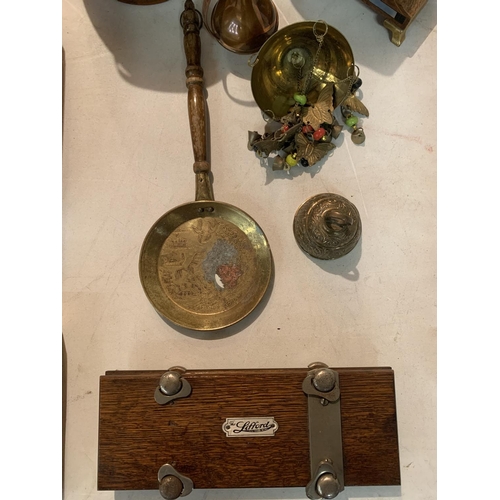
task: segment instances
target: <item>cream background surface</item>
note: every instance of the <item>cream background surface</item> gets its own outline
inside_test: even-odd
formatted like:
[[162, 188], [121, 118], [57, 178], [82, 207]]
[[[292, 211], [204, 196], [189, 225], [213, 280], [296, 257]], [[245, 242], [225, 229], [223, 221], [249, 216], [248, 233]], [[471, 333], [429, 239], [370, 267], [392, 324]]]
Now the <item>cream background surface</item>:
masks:
[[[231, 54], [202, 30], [202, 64], [205, 72], [210, 123], [210, 153], [216, 199], [233, 204], [250, 214], [264, 229], [274, 254], [275, 278], [268, 298], [249, 318], [219, 334], [192, 333], [167, 324], [153, 311], [142, 290], [138, 274], [138, 256], [144, 236], [158, 217], [171, 208], [194, 199], [194, 181], [184, 78], [185, 62], [179, 18], [183, 5], [175, 0], [151, 7], [130, 6], [113, 0], [63, 0], [63, 45], [65, 53], [65, 86], [63, 160], [63, 333], [67, 356], [67, 379], [64, 490], [66, 500], [151, 500], [160, 498], [158, 491], [97, 492], [98, 381], [106, 370], [165, 369], [176, 364], [195, 369], [301, 367], [319, 359], [333, 366], [390, 366], [395, 369], [402, 487], [347, 488], [338, 498], [395, 498], [431, 500], [436, 493], [436, 2], [430, 1], [408, 30], [406, 41], [399, 48], [390, 43], [388, 32], [378, 23], [377, 16], [359, 1], [276, 0], [282, 26], [307, 19], [323, 19], [343, 33], [351, 45], [363, 81], [362, 96], [371, 116], [363, 121], [367, 141], [356, 147], [344, 131], [333, 155], [318, 168], [292, 170], [290, 174], [265, 169], [246, 147], [248, 130], [262, 131], [264, 123], [252, 96], [247, 56]], [[294, 212], [308, 197], [324, 192], [338, 193], [356, 204], [363, 222], [362, 242], [348, 255], [337, 261], [322, 262], [306, 257], [295, 243], [292, 228]], [[305, 499], [303, 489], [244, 490], [193, 490], [192, 499]]]

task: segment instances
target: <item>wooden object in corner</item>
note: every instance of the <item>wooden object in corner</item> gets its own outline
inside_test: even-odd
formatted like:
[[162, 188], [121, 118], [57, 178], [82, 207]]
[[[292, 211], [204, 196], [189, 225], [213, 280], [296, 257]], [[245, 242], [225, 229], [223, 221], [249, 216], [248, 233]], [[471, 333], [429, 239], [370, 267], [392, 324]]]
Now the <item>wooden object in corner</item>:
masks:
[[[157, 470], [168, 462], [180, 472], [193, 480], [195, 488], [228, 488], [305, 487], [310, 479], [307, 397], [302, 390], [302, 382], [308, 373], [307, 369], [258, 369], [252, 370], [188, 370], [182, 376], [193, 386], [191, 395], [164, 405], [158, 404], [153, 397], [163, 371], [124, 371], [108, 372], [100, 378], [98, 469], [98, 490], [145, 490], [158, 488]], [[394, 379], [394, 372], [389, 368], [338, 368], [341, 397], [341, 418], [345, 485], [400, 485], [400, 475]], [[279, 424], [279, 430], [272, 437], [227, 438], [221, 427], [226, 418], [259, 417], [273, 417]]]
[[406, 36], [406, 31], [415, 18], [427, 2], [427, 0], [363, 0], [361, 1], [384, 18], [383, 24], [391, 33], [391, 40], [395, 45], [400, 46], [403, 42]]

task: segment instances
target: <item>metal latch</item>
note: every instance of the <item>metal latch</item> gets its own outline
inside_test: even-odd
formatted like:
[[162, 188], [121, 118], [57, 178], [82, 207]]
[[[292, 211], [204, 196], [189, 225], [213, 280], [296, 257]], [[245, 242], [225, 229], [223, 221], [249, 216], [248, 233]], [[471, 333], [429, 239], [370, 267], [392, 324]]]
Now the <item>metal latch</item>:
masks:
[[311, 479], [306, 488], [306, 495], [313, 500], [335, 498], [344, 488], [342, 440], [339, 378], [337, 372], [329, 368], [326, 364], [317, 362], [308, 366], [310, 370], [303, 382], [302, 389], [308, 398], [308, 415]]
[[190, 384], [182, 375], [186, 370], [185, 368], [177, 366], [171, 368], [161, 376], [158, 387], [156, 388], [154, 396], [156, 402], [162, 405], [170, 402], [176, 399], [187, 397], [191, 394], [192, 388]]
[[[187, 369], [177, 366], [171, 368], [160, 377], [159, 384], [155, 391], [155, 401], [162, 405], [180, 398], [188, 397], [192, 393], [192, 388], [190, 384], [182, 375]], [[188, 495], [193, 490], [193, 481], [189, 478], [181, 474], [170, 464], [164, 464], [158, 471], [159, 490], [162, 497], [167, 500], [173, 500]]]
[[[308, 366], [309, 371], [302, 385], [303, 392], [307, 395], [310, 457], [311, 480], [306, 487], [306, 496], [312, 500], [333, 499], [344, 489], [344, 487], [339, 376], [337, 372], [329, 368], [326, 364], [317, 362]], [[181, 367], [173, 367], [162, 375], [155, 393], [155, 399], [158, 404], [165, 404], [179, 398], [188, 397], [192, 390], [190, 383], [182, 376], [186, 370]], [[159, 489], [162, 497], [168, 500], [173, 500], [179, 497], [188, 495], [193, 490], [193, 480], [177, 472], [171, 464], [165, 464], [160, 468], [158, 473]]]
[[158, 473], [159, 489], [161, 496], [167, 500], [173, 500], [188, 495], [193, 490], [193, 481], [189, 478], [181, 474], [170, 464], [165, 464], [159, 469]]

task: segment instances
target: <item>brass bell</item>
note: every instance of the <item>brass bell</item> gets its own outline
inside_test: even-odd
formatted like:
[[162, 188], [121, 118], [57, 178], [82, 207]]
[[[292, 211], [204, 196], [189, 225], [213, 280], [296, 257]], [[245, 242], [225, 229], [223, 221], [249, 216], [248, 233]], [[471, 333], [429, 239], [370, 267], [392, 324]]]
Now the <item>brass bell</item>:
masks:
[[351, 139], [354, 144], [358, 145], [362, 144], [365, 140], [366, 139], [365, 134], [363, 128], [359, 127], [360, 128], [355, 127], [351, 135]]
[[277, 155], [274, 159], [273, 161], [272, 168], [273, 171], [280, 170], [284, 170], [285, 168], [285, 159], [279, 155]]
[[254, 131], [249, 131], [248, 134], [248, 138], [247, 147], [249, 151], [253, 151], [253, 143], [261, 138], [261, 136], [258, 132]]

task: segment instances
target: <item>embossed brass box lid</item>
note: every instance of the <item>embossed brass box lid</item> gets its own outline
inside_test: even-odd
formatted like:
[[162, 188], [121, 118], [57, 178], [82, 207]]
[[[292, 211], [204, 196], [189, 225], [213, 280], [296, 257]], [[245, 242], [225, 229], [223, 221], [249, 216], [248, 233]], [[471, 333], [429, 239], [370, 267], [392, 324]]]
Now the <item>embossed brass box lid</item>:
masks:
[[[168, 370], [179, 374], [165, 376], [165, 370], [151, 371], [110, 371], [100, 378], [98, 462], [98, 490], [158, 490], [160, 481], [167, 480], [169, 476], [178, 476], [179, 481], [170, 479], [172, 488], [182, 489], [180, 483], [193, 489], [228, 488], [306, 487], [312, 479], [311, 459], [316, 452], [321, 454], [321, 442], [311, 441], [310, 426], [325, 426], [323, 432], [341, 432], [341, 457], [332, 457], [343, 462], [343, 483], [347, 486], [400, 485], [400, 478], [394, 373], [391, 368], [332, 368], [336, 374], [332, 379], [327, 370], [319, 370], [311, 381], [311, 368], [216, 370], [193, 370], [174, 367]], [[312, 413], [310, 403], [319, 403], [318, 409], [340, 408], [340, 421], [324, 419]], [[333, 381], [335, 389], [331, 394], [328, 390]], [[167, 463], [175, 469], [165, 472]], [[328, 485], [322, 480], [322, 487], [325, 491]], [[326, 406], [320, 401], [326, 398]]]
[[331, 193], [322, 193], [310, 198], [300, 206], [295, 215], [293, 225], [294, 235], [298, 244], [303, 251], [316, 258], [325, 260], [332, 259], [337, 259], [349, 253], [357, 244], [361, 236], [362, 227], [359, 213], [355, 205], [345, 198], [339, 195]]

